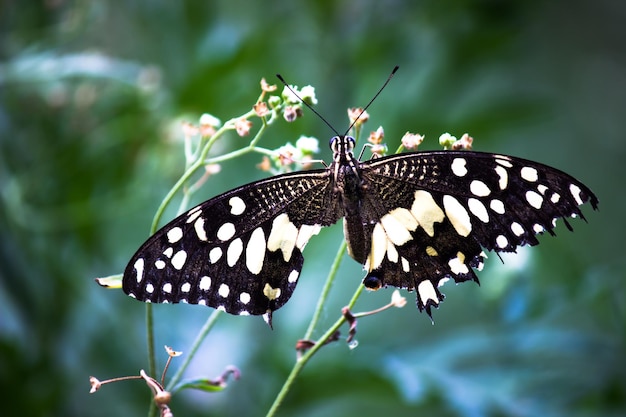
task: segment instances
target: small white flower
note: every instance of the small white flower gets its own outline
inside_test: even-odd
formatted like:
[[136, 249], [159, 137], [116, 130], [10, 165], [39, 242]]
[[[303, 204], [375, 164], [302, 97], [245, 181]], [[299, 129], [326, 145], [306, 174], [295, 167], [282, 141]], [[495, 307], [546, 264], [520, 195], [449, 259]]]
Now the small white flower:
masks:
[[439, 144], [445, 147], [450, 147], [457, 139], [457, 138], [446, 132], [447, 133], [443, 133], [439, 138]]
[[[281, 95], [283, 97], [284, 101], [290, 104], [299, 104], [300, 102], [299, 98], [295, 95], [299, 93], [298, 92], [297, 86], [296, 86], [291, 85], [291, 89], [286, 86], [284, 88]], [[295, 92], [296, 94], [293, 93]]]
[[317, 105], [318, 102], [315, 95], [315, 90], [313, 86], [309, 85], [307, 85], [300, 90], [299, 94], [303, 101], [304, 101], [311, 105]]
[[210, 114], [206, 113], [205, 113], [203, 114], [202, 114], [199, 121], [201, 126], [202, 125], [207, 125], [215, 127], [220, 127], [221, 125], [221, 121], [216, 117]]
[[319, 153], [319, 142], [317, 138], [313, 137], [301, 136], [296, 142], [296, 148], [300, 149], [304, 153]]

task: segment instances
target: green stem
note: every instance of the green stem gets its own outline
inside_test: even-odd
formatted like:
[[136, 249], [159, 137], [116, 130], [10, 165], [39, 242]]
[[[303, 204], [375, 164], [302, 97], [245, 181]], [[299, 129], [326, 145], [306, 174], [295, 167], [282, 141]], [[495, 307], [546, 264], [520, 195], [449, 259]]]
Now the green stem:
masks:
[[306, 340], [310, 340], [321, 315], [325, 303], [332, 286], [342, 259], [346, 251], [347, 245], [345, 239], [340, 246], [333, 262], [326, 281], [319, 298], [312, 318], [307, 330], [303, 338]]
[[[304, 355], [297, 360], [288, 377], [274, 401], [270, 409], [266, 415], [266, 417], [273, 417], [285, 398], [294, 382], [304, 367], [313, 356], [324, 344], [339, 328], [346, 320], [343, 314], [315, 343]], [[362, 292], [364, 287], [363, 285], [359, 285], [359, 286], [353, 295], [347, 307], [351, 310]]]
[[149, 375], [156, 375], [155, 347], [154, 343], [153, 324], [153, 311], [151, 303], [146, 303], [146, 313], [147, 341], [148, 359], [148, 363]]

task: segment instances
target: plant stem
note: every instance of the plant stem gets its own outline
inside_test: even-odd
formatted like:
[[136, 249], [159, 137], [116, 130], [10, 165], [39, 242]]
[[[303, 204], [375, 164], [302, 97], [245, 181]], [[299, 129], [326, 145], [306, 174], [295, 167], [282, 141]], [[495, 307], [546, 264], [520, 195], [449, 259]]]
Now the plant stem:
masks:
[[327, 298], [335, 278], [342, 259], [346, 251], [347, 245], [346, 241], [344, 239], [338, 250], [321, 293], [316, 306], [313, 316], [303, 339], [307, 340], [311, 339], [314, 330], [317, 325]]
[[[323, 336], [318, 339], [311, 349], [310, 349], [298, 360], [297, 360], [288, 377], [267, 414], [266, 417], [274, 417], [277, 411], [290, 389], [293, 383], [306, 364], [312, 357], [339, 328], [346, 320], [342, 315], [326, 332]], [[363, 289], [363, 285], [359, 285], [358, 289], [354, 293], [348, 307], [351, 308], [355, 304]]]
[[[295, 362], [295, 364], [268, 412], [265, 417], [273, 417], [288, 393], [295, 380], [306, 364], [312, 357], [339, 328], [346, 320], [343, 314], [314, 344], [308, 351]], [[322, 292], [312, 323], [307, 331], [307, 335], [315, 327], [313, 320], [317, 321], [318, 317], [318, 312], [322, 308], [327, 296], [326, 290], [331, 288], [329, 283], [333, 281], [346, 248], [346, 244], [344, 241], [339, 249], [330, 271], [326, 284]], [[360, 284], [350, 300], [347, 306], [351, 310], [365, 287]]]

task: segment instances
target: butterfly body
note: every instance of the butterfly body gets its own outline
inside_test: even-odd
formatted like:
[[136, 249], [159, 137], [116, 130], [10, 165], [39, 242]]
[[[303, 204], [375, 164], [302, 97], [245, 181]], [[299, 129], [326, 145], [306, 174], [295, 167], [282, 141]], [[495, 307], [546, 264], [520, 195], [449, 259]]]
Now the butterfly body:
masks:
[[586, 186], [563, 172], [535, 162], [503, 155], [466, 151], [432, 151], [407, 153], [361, 161], [353, 156], [354, 139], [348, 136], [336, 136], [330, 141], [334, 159], [327, 168], [280, 175], [245, 185], [208, 200], [175, 219], [149, 238], [131, 259], [124, 273], [123, 290], [131, 296], [145, 302], [184, 302], [207, 305], [233, 314], [262, 315], [271, 323], [272, 312], [284, 305], [293, 293], [303, 266], [302, 250], [312, 236], [343, 218], [345, 235], [350, 256], [363, 265], [366, 272], [363, 284], [370, 289], [391, 286], [417, 291], [417, 307], [430, 315], [444, 297], [437, 288], [448, 279], [460, 282], [477, 279], [473, 269], [482, 269], [484, 249], [499, 252], [513, 251], [520, 245], [537, 245], [536, 233], [552, 232], [556, 218], [584, 217], [578, 206], [588, 202], [596, 209], [598, 200]]

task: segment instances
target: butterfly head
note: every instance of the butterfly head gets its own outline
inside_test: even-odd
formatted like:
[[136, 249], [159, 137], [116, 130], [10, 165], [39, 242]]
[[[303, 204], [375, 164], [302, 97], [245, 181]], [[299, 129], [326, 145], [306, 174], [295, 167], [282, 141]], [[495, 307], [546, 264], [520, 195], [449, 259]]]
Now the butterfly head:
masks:
[[352, 156], [352, 153], [355, 146], [355, 140], [352, 136], [344, 135], [342, 136], [335, 136], [330, 139], [329, 145], [335, 157], [340, 156], [345, 156], [349, 155]]

